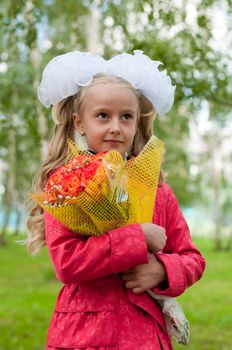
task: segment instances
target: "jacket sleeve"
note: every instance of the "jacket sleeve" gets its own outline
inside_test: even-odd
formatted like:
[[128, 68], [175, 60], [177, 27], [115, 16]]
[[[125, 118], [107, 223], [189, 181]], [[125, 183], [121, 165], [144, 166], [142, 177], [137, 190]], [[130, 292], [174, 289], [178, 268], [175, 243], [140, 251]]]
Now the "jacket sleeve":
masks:
[[154, 292], [160, 295], [164, 295], [174, 297], [181, 294], [190, 286], [200, 279], [205, 269], [205, 261], [199, 251], [193, 243], [190, 234], [188, 226], [179, 207], [177, 200], [172, 190], [167, 186], [168, 190], [165, 207], [166, 213], [166, 227], [167, 241], [165, 249], [161, 252], [156, 254], [156, 258], [163, 264], [166, 270], [167, 278], [167, 285], [163, 288], [153, 288]]
[[140, 225], [137, 224], [121, 227], [96, 237], [85, 237], [77, 234], [67, 228], [50, 214], [48, 212], [44, 212], [46, 240], [49, 255], [55, 270], [57, 278], [65, 284], [78, 283], [99, 278], [114, 273], [118, 273], [141, 264], [148, 263], [148, 253], [145, 239]]

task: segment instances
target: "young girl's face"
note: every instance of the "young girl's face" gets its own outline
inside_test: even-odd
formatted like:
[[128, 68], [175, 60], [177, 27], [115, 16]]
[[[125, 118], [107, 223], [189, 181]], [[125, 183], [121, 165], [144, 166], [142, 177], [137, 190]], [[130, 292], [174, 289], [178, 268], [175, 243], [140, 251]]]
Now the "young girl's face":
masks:
[[137, 129], [139, 110], [138, 99], [133, 91], [128, 87], [122, 84], [110, 83], [106, 84], [100, 83], [89, 88], [85, 97], [82, 108], [79, 114], [74, 113], [74, 126], [81, 134], [85, 134], [86, 139], [89, 149], [96, 152], [108, 151], [113, 149], [118, 151], [123, 155], [130, 150]]

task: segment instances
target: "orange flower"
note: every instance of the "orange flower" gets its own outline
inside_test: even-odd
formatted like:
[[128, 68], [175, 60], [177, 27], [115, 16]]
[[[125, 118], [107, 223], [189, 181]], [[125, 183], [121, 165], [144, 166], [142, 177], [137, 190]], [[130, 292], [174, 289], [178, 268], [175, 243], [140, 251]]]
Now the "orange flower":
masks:
[[69, 200], [78, 196], [81, 192], [85, 190], [89, 183], [93, 178], [102, 162], [103, 156], [106, 152], [101, 152], [94, 155], [78, 155], [73, 158], [65, 165], [58, 169], [59, 170], [49, 178], [45, 188], [45, 202], [48, 204], [62, 204]]

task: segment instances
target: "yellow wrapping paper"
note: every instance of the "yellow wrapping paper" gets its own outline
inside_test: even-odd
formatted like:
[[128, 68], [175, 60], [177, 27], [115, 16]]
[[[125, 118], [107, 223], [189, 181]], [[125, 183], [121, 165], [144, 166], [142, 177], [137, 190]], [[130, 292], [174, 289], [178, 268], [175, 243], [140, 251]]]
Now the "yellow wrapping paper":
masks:
[[[118, 227], [133, 223], [141, 223], [152, 222], [152, 218], [160, 171], [163, 149], [163, 144], [157, 137], [152, 136], [142, 150], [138, 156], [125, 162], [119, 152], [113, 150], [106, 153], [100, 166], [95, 175], [85, 190], [73, 199], [67, 200], [65, 205], [53, 206], [45, 202], [45, 193], [37, 194], [31, 194], [31, 196], [38, 205], [48, 212], [73, 231], [88, 236], [94, 235], [96, 236]], [[73, 142], [69, 139], [69, 147], [71, 151], [71, 156], [69, 160], [79, 154], [90, 153], [78, 149]]]

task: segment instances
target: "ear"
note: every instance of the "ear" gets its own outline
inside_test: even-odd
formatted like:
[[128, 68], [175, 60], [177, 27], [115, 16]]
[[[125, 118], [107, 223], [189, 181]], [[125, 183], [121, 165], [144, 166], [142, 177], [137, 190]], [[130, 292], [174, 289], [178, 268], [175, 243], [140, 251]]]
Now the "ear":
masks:
[[73, 120], [74, 128], [81, 134], [85, 133], [84, 132], [84, 128], [83, 123], [79, 114], [75, 112], [75, 114], [74, 112], [72, 116]]

